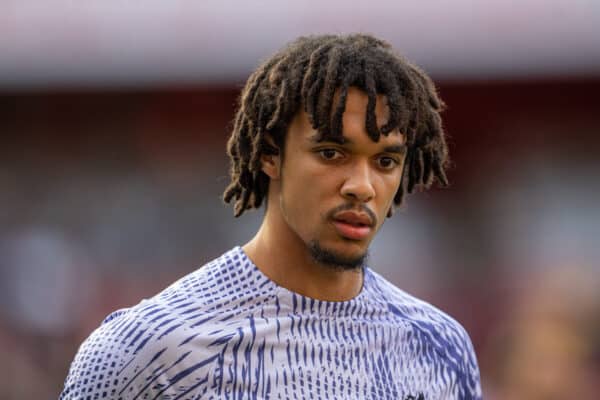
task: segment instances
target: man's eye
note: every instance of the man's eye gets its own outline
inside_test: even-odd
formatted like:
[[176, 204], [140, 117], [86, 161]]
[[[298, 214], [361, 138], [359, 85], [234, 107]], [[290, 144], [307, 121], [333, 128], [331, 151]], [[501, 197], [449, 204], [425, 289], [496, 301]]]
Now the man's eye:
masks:
[[394, 158], [388, 157], [380, 157], [378, 161], [380, 167], [384, 169], [393, 169], [398, 163]]
[[323, 159], [328, 160], [332, 160], [340, 157], [341, 153], [337, 150], [333, 149], [321, 149], [323, 150], [319, 150], [319, 153]]

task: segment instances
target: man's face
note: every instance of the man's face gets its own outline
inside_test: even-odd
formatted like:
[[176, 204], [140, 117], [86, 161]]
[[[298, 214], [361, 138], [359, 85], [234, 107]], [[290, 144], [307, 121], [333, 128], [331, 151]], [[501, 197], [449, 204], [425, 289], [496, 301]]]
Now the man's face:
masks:
[[[280, 174], [279, 204], [282, 216], [294, 239], [300, 239], [307, 247], [315, 260], [328, 265], [349, 269], [361, 267], [370, 243], [381, 226], [393, 204], [393, 199], [399, 187], [405, 158], [405, 137], [397, 131], [393, 131], [387, 136], [382, 135], [377, 144], [369, 138], [365, 129], [367, 94], [356, 88], [349, 88], [343, 119], [343, 142], [317, 141], [318, 133], [311, 127], [307, 114], [302, 111], [297, 114], [290, 125], [284, 151], [285, 156]], [[378, 126], [382, 126], [387, 120], [388, 111], [384, 96], [378, 96], [375, 110]]]

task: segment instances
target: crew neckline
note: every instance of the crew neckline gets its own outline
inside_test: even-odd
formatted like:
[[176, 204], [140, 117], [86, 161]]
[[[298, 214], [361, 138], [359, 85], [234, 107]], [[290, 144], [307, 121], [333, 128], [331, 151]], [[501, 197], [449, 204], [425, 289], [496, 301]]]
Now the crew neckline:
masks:
[[260, 270], [240, 246], [236, 246], [234, 249], [251, 267], [255, 273], [259, 275], [272, 286], [277, 294], [279, 299], [288, 305], [294, 314], [316, 313], [326, 315], [335, 315], [354, 314], [357, 308], [365, 304], [372, 281], [372, 275], [369, 266], [363, 266], [363, 283], [360, 292], [351, 299], [342, 301], [334, 301], [322, 300], [303, 295], [278, 284]]

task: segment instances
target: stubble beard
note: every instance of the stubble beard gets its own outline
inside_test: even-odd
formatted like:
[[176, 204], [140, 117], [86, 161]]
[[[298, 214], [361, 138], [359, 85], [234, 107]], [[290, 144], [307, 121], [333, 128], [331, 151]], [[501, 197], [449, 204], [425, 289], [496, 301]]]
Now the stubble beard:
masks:
[[[349, 257], [327, 249], [321, 246], [318, 240], [313, 239], [306, 244], [311, 258], [318, 264], [329, 269], [339, 271], [362, 271], [369, 256], [368, 250], [358, 256], [353, 257]], [[279, 206], [283, 217], [291, 228], [287, 215], [285, 203], [282, 195], [279, 198]], [[337, 207], [341, 210], [351, 208], [346, 205], [343, 207]], [[280, 184], [282, 194], [284, 180], [282, 179]], [[329, 213], [334, 213], [338, 209], [334, 209]]]
[[310, 255], [315, 262], [327, 268], [342, 271], [358, 271], [362, 270], [369, 256], [368, 251], [366, 251], [358, 256], [353, 257], [349, 257], [327, 249], [321, 246], [317, 240], [312, 240], [307, 245]]

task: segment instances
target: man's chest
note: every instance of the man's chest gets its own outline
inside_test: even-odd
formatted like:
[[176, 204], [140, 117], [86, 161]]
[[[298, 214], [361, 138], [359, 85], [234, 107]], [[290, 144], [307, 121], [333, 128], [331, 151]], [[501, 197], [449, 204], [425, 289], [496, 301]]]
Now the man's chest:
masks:
[[217, 335], [201, 335], [176, 349], [170, 349], [174, 358], [179, 353], [189, 354], [173, 374], [180, 377], [183, 373], [188, 374], [174, 386], [173, 376], [165, 377], [164, 382], [170, 385], [174, 395], [179, 395], [178, 390], [188, 390], [192, 393], [202, 393], [201, 398], [318, 399], [435, 399], [444, 397], [430, 395], [434, 393], [442, 393], [450, 386], [440, 377], [436, 377], [436, 365], [420, 357], [415, 347], [406, 342], [401, 331], [375, 325], [364, 327], [348, 322], [337, 321], [337, 326], [325, 326], [328, 322], [306, 320], [301, 322], [280, 320], [275, 323], [255, 322], [249, 327], [238, 326], [219, 330]]

